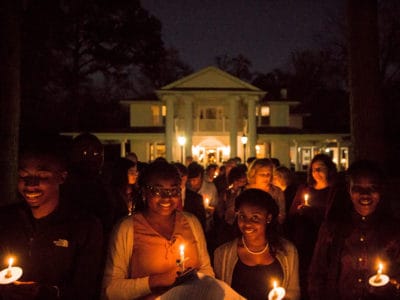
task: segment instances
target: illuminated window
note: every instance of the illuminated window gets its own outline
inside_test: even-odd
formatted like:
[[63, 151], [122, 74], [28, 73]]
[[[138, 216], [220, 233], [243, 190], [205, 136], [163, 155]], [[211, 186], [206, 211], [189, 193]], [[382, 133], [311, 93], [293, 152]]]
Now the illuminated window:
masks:
[[270, 107], [268, 106], [261, 106], [261, 116], [264, 117], [270, 116]]

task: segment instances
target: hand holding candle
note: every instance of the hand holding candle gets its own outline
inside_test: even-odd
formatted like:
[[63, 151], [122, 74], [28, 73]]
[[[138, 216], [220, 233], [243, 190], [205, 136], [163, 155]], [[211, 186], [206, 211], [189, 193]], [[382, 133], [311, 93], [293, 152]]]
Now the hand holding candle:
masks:
[[185, 247], [182, 243], [179, 248], [180, 252], [180, 262], [181, 272], [183, 273], [185, 269], [184, 263], [185, 259]]
[[306, 193], [304, 195], [304, 206], [309, 206], [309, 200], [308, 202], [309, 198], [309, 195], [310, 194]]
[[369, 278], [369, 284], [372, 286], [378, 287], [386, 285], [389, 281], [389, 277], [381, 272], [383, 272], [383, 263], [379, 262], [378, 265], [377, 273]]
[[268, 296], [268, 300], [282, 300], [284, 297], [286, 293], [284, 288], [280, 287], [277, 286], [277, 281], [273, 281], [273, 289], [269, 292]]
[[19, 267], [13, 267], [14, 259], [15, 258], [11, 257], [8, 260], [8, 267], [1, 271], [0, 274], [0, 284], [8, 284], [13, 282], [19, 279], [22, 275], [22, 269]]
[[208, 209], [210, 204], [210, 199], [207, 197], [205, 197], [204, 201], [204, 205], [205, 209]]

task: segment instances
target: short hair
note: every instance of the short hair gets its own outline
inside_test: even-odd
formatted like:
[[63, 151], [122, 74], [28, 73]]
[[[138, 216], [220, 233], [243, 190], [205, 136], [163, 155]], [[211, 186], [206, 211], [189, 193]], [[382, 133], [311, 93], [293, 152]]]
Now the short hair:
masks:
[[210, 164], [205, 168], [205, 172], [207, 172], [213, 169], [218, 169], [218, 165], [216, 164], [212, 164], [214, 163]]
[[85, 143], [90, 143], [102, 149], [104, 148], [104, 147], [100, 140], [95, 135], [88, 132], [84, 132], [80, 134], [73, 139], [72, 144], [74, 146], [79, 145]]
[[370, 178], [377, 183], [381, 185], [385, 178], [385, 177], [384, 173], [377, 163], [374, 162], [369, 160], [360, 160], [351, 164], [347, 172], [348, 179], [353, 181], [359, 178], [366, 177]]
[[196, 162], [193, 162], [188, 165], [188, 178], [195, 178], [200, 176], [202, 177], [204, 173], [204, 167]]
[[271, 159], [265, 158], [260, 158], [262, 159], [257, 159], [252, 162], [249, 167], [247, 173], [248, 182], [253, 183], [253, 180], [258, 170], [265, 167], [271, 168], [271, 173], [273, 172], [274, 166], [273, 161], [272, 163]]
[[229, 173], [228, 178], [228, 183], [229, 185], [233, 183], [235, 181], [246, 177], [246, 172], [241, 168], [237, 166], [235, 167], [233, 167]]
[[42, 134], [38, 135], [30, 135], [25, 137], [21, 137], [19, 148], [19, 161], [24, 157], [30, 156], [39, 157], [45, 157], [50, 160], [50, 159], [55, 163], [63, 170], [67, 169], [68, 162], [67, 155], [67, 150], [70, 145], [70, 141], [68, 138], [61, 136], [57, 134]]
[[279, 174], [279, 175], [285, 182], [288, 185], [292, 182], [293, 178], [293, 176], [292, 171], [288, 168], [284, 166], [279, 166], [274, 170], [274, 174], [276, 175]]

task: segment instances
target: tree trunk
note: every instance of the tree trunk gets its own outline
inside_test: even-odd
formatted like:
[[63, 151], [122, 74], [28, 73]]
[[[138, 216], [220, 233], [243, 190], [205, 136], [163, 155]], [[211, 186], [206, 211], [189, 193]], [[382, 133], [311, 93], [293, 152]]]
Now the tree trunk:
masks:
[[369, 159], [377, 161], [382, 164], [385, 162], [385, 155], [384, 122], [383, 114], [384, 106], [381, 97], [379, 69], [379, 46], [377, 18], [377, 0], [347, 0], [348, 34], [348, 45], [349, 63], [348, 76], [350, 91], [350, 104], [352, 147], [351, 160], [365, 159]]
[[16, 201], [17, 165], [17, 160], [19, 133], [20, 107], [20, 19], [22, 6], [20, 0], [0, 0], [0, 60], [3, 64], [0, 68], [0, 205], [5, 205]]

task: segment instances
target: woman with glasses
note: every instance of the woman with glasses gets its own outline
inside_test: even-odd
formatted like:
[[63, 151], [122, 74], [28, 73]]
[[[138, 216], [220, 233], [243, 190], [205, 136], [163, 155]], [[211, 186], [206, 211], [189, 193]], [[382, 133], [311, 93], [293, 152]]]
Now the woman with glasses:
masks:
[[164, 161], [158, 161], [148, 165], [140, 175], [139, 182], [145, 204], [143, 209], [124, 219], [115, 228], [110, 243], [106, 264], [103, 285], [103, 299], [151, 299], [169, 289], [177, 281], [177, 272], [192, 269], [207, 275], [214, 276], [209, 257], [203, 232], [200, 223], [193, 215], [177, 210], [177, 206], [181, 196], [180, 176], [175, 166]]
[[273, 287], [274, 281], [279, 286], [284, 288], [286, 293], [285, 299], [299, 299], [300, 294], [298, 272], [298, 257], [296, 248], [288, 241], [281, 237], [278, 230], [278, 206], [269, 193], [258, 189], [246, 189], [236, 199], [235, 207], [237, 214], [237, 221], [241, 236], [217, 248], [214, 254], [214, 268], [217, 278], [221, 279], [230, 285], [237, 292], [249, 300], [262, 299], [269, 299], [268, 295]]

